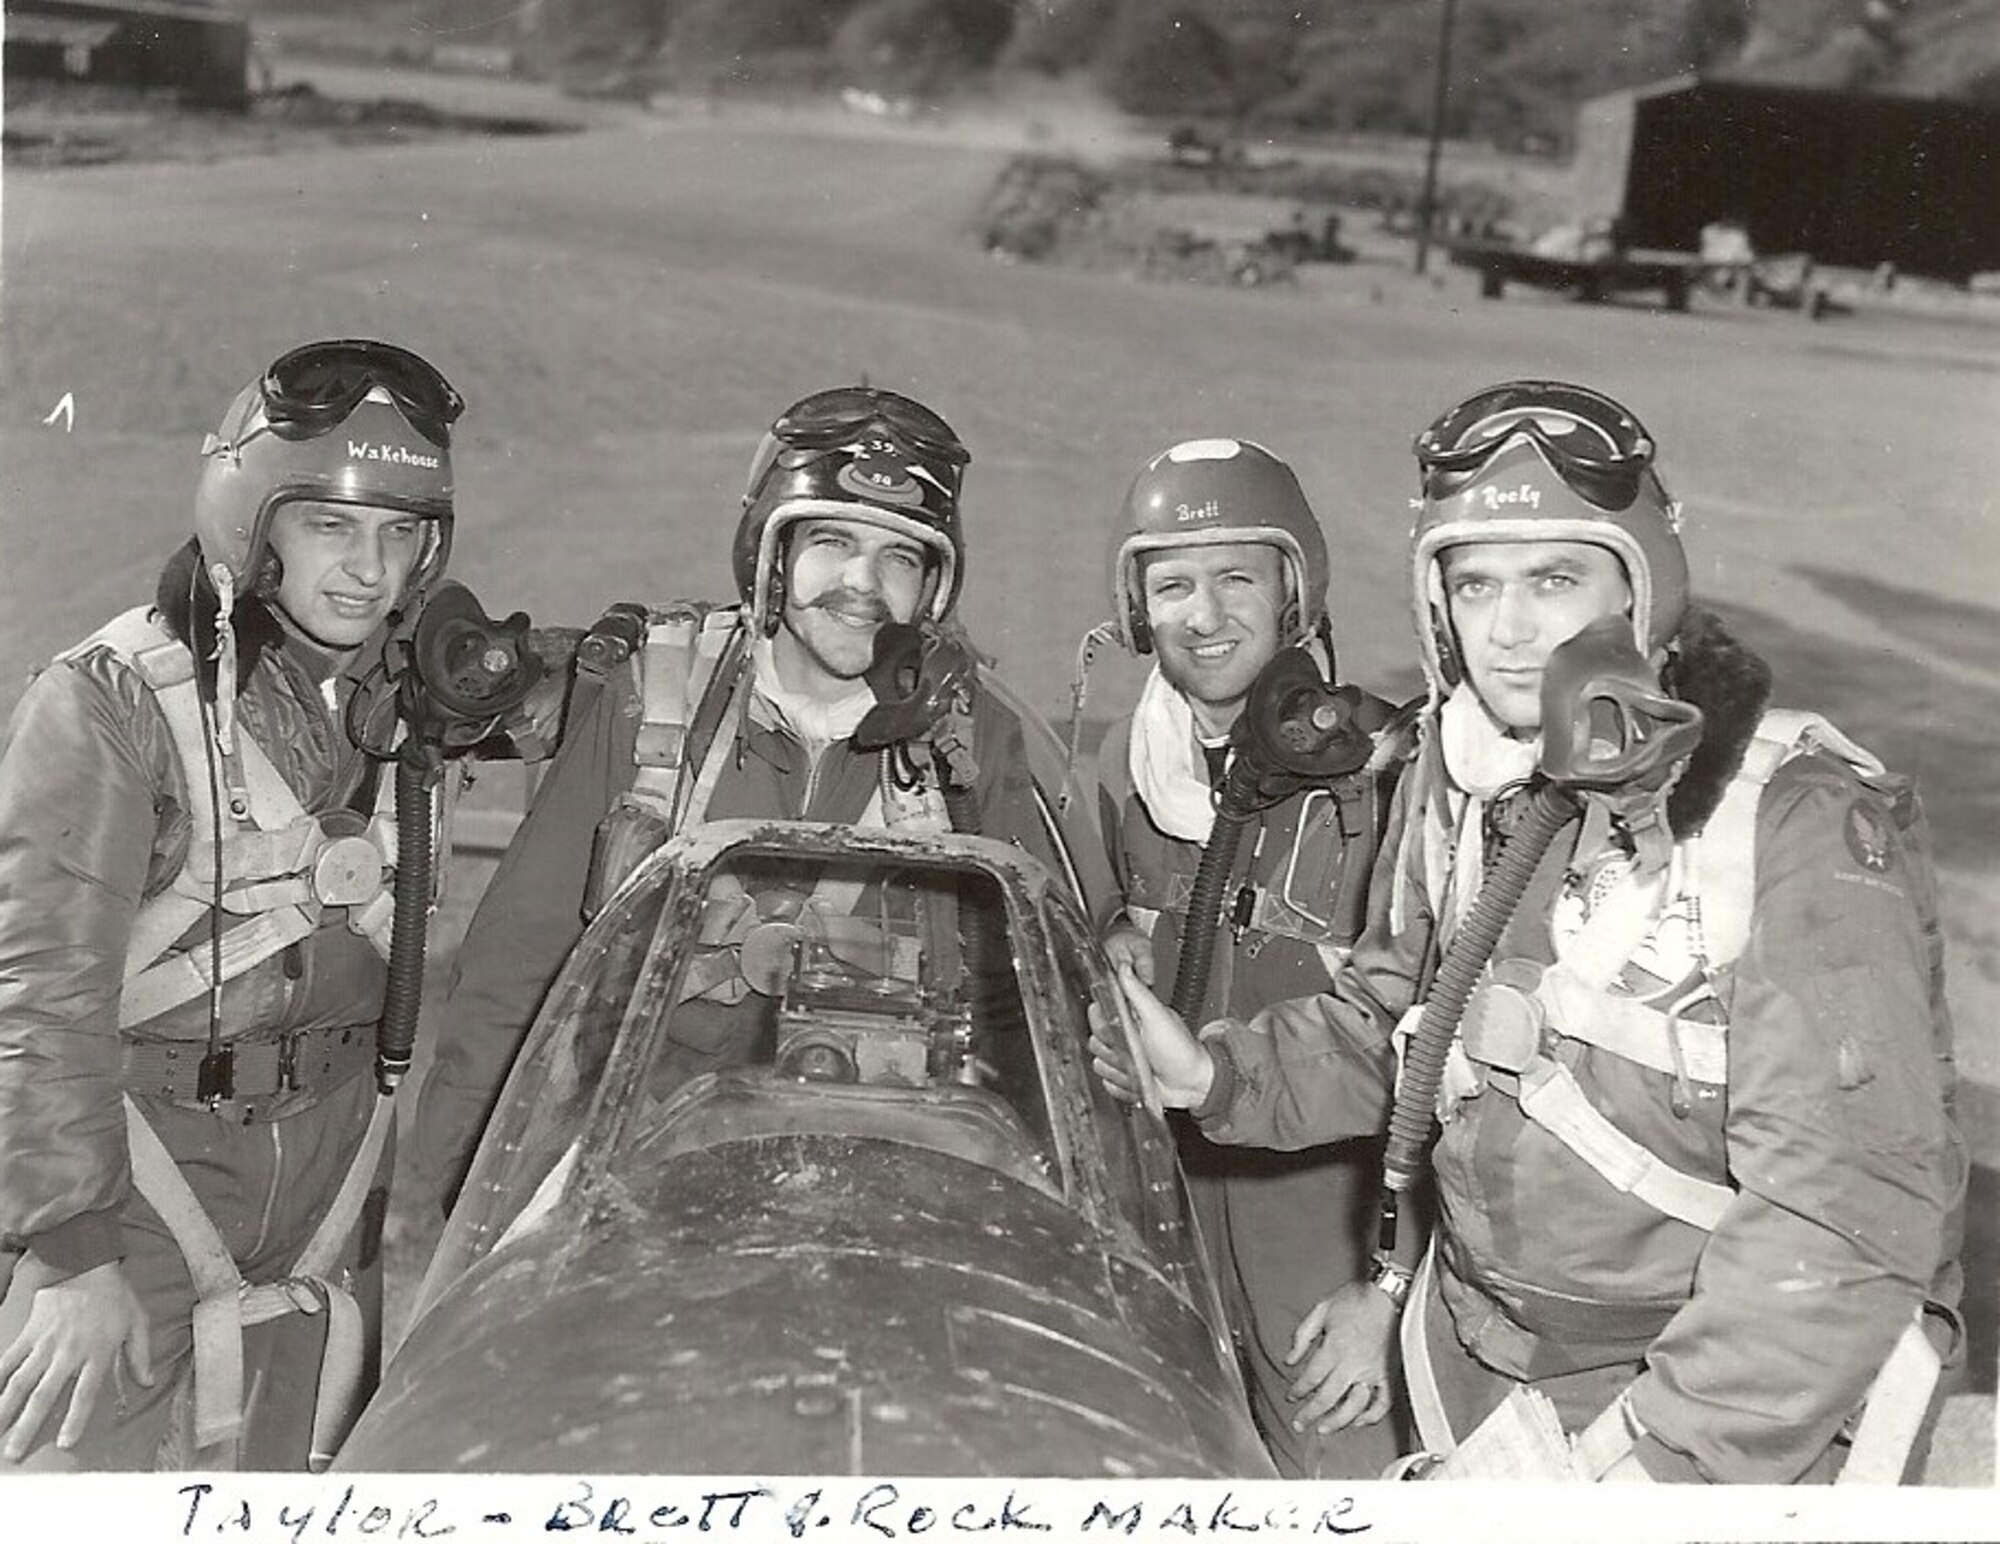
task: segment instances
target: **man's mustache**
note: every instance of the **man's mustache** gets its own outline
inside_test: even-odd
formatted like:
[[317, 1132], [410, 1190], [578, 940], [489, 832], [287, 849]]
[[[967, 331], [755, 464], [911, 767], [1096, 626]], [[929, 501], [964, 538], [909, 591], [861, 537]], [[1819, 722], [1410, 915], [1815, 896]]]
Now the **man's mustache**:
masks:
[[839, 611], [849, 616], [875, 623], [885, 623], [893, 619], [889, 608], [877, 597], [842, 588], [822, 593], [803, 603], [805, 609], [825, 609]]

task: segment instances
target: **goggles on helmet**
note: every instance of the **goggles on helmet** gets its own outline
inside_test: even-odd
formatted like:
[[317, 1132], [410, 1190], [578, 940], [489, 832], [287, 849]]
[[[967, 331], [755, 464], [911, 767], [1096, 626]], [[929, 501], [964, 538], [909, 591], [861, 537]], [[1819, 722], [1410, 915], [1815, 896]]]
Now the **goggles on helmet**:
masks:
[[414, 429], [435, 445], [448, 448], [450, 427], [463, 410], [464, 400], [435, 367], [408, 350], [372, 340], [346, 339], [307, 344], [288, 352], [269, 366], [260, 383], [265, 419], [273, 433], [284, 439], [301, 440], [321, 436], [344, 422], [370, 391], [378, 387], [387, 393]]
[[872, 428], [879, 429], [906, 451], [962, 468], [969, 460], [969, 454], [952, 428], [935, 411], [900, 393], [864, 386], [825, 389], [799, 401], [774, 423], [771, 432], [783, 445], [802, 450], [836, 449]]
[[769, 458], [753, 481], [750, 501], [764, 495], [780, 505], [808, 501], [867, 504], [908, 511], [926, 523], [950, 522], [954, 517], [969, 453], [947, 424], [929, 408], [896, 393], [865, 387], [846, 387], [820, 392], [794, 406], [774, 424], [767, 440]]
[[1629, 507], [1638, 496], [1641, 478], [1656, 454], [1654, 440], [1625, 407], [1590, 389], [1558, 382], [1518, 381], [1494, 387], [1455, 406], [1419, 435], [1415, 444], [1426, 499], [1443, 500], [1473, 481], [1504, 447], [1517, 439], [1528, 439], [1545, 462], [1578, 495], [1597, 507], [1611, 512]]

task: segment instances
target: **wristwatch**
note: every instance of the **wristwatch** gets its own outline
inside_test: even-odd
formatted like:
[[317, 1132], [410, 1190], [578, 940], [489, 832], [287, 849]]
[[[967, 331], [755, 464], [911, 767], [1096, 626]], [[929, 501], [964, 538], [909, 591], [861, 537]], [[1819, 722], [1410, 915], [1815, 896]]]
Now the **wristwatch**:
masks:
[[1375, 1262], [1375, 1272], [1370, 1279], [1371, 1285], [1379, 1289], [1399, 1308], [1404, 1306], [1410, 1293], [1414, 1278], [1414, 1272], [1385, 1257], [1378, 1256]]

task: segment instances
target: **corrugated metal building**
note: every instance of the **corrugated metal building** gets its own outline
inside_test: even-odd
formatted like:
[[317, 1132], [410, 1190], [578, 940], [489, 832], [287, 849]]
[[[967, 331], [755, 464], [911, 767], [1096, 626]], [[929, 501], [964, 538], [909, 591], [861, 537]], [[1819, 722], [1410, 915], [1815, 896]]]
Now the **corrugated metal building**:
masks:
[[2000, 108], [1963, 102], [1767, 86], [1733, 81], [1683, 78], [1593, 99], [1579, 111], [1574, 176], [1580, 211], [1591, 217], [1618, 217], [1626, 240], [1634, 246], [1695, 250], [1703, 226], [1720, 219], [1738, 220], [1760, 252], [1806, 251], [1820, 264], [1871, 268], [1888, 261], [1902, 271], [1962, 281], [1975, 272], [2000, 270]]
[[54, 79], [146, 89], [172, 89], [189, 105], [240, 110], [248, 104], [249, 27], [244, 12], [232, 7], [171, 0], [140, 0], [119, 4], [72, 0], [6, 0], [4, 19], [4, 72], [8, 79]]

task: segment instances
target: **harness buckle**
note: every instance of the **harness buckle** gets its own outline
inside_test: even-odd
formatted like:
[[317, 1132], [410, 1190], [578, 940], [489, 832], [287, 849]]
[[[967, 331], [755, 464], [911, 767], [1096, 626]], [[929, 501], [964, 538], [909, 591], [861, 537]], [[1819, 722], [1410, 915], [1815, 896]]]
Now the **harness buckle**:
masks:
[[300, 1035], [295, 1032], [280, 1035], [278, 1042], [279, 1057], [277, 1082], [280, 1091], [297, 1092], [300, 1088], [297, 1063]]
[[307, 1315], [317, 1315], [325, 1309], [327, 1304], [323, 1289], [306, 1279], [298, 1277], [289, 1277], [276, 1284], [282, 1292], [291, 1302], [297, 1312]]

